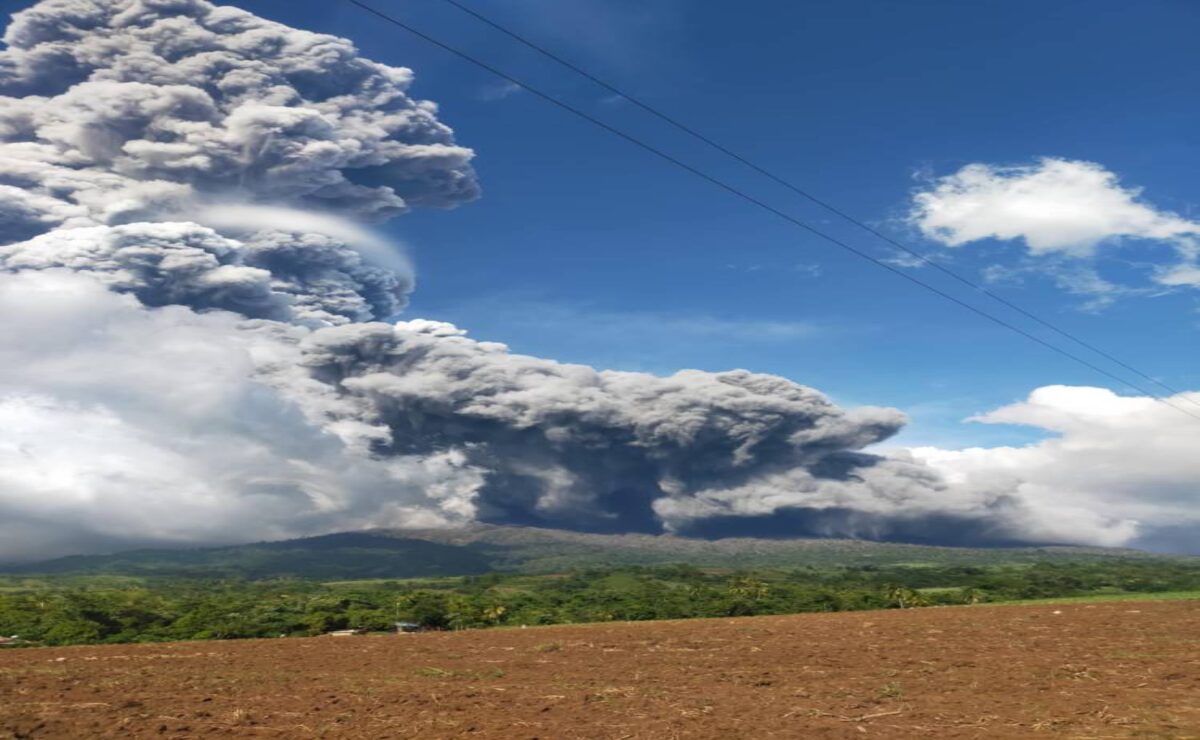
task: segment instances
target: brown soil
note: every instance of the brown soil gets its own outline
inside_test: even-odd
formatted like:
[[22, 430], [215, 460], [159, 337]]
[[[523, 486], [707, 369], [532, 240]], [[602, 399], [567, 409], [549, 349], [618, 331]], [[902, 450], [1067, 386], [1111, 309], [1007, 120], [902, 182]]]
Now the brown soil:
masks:
[[183, 643], [0, 651], [0, 737], [191, 737], [195, 736], [385, 738], [886, 738], [953, 737], [1200, 738], [1200, 602], [1113, 602], [1098, 604], [947, 608], [774, 617], [555, 627], [409, 635]]

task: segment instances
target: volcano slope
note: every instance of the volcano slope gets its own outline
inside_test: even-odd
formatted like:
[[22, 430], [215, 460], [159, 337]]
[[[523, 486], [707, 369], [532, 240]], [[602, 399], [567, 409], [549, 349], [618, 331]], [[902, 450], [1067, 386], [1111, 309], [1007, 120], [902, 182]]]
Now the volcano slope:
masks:
[[0, 737], [191, 737], [195, 736], [385, 738], [684, 738], [1039, 737], [1200, 737], [1200, 601], [1159, 601], [941, 608], [666, 622], [622, 623], [403, 635], [19, 649], [0, 651]]

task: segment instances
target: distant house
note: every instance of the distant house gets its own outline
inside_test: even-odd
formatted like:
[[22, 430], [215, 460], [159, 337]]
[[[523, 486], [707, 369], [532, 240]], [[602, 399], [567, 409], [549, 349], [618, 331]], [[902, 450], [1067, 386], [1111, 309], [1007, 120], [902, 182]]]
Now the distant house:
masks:
[[344, 629], [342, 630], [336, 630], [325, 633], [327, 636], [338, 637], [346, 637], [366, 634], [366, 630], [358, 629]]
[[409, 622], [396, 622], [395, 626], [397, 633], [410, 633], [422, 631], [421, 625]]

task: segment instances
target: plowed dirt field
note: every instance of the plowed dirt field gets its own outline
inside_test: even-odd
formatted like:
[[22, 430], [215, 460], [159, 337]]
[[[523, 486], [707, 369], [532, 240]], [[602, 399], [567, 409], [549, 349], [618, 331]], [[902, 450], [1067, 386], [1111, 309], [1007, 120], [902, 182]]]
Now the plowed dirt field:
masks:
[[278, 738], [859, 738], [975, 737], [1200, 738], [1200, 601], [945, 608], [648, 623], [630, 623], [406, 635], [0, 650], [0, 737], [169, 737], [222, 736]]

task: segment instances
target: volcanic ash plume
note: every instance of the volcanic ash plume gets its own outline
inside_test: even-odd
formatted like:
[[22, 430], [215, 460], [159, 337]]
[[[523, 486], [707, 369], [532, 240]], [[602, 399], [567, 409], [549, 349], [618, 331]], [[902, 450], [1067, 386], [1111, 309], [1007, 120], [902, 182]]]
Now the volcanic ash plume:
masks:
[[7, 320], [0, 336], [0, 559], [140, 544], [237, 541], [377, 526], [447, 526], [477, 520], [611, 531], [857, 535], [995, 541], [1019, 539], [1028, 513], [1000, 487], [948, 486], [928, 466], [861, 451], [897, 432], [905, 419], [890, 409], [841, 410], [816, 391], [772, 375], [683, 371], [669, 377], [606, 371], [515, 354], [500, 344], [472, 340], [454, 326], [419, 319], [395, 322], [414, 283], [405, 257], [364, 226], [421, 206], [454, 207], [478, 196], [471, 151], [457, 144], [431, 103], [408, 97], [411, 71], [364, 60], [345, 39], [300, 31], [201, 0], [48, 0], [13, 16], [0, 58], [0, 299]]

